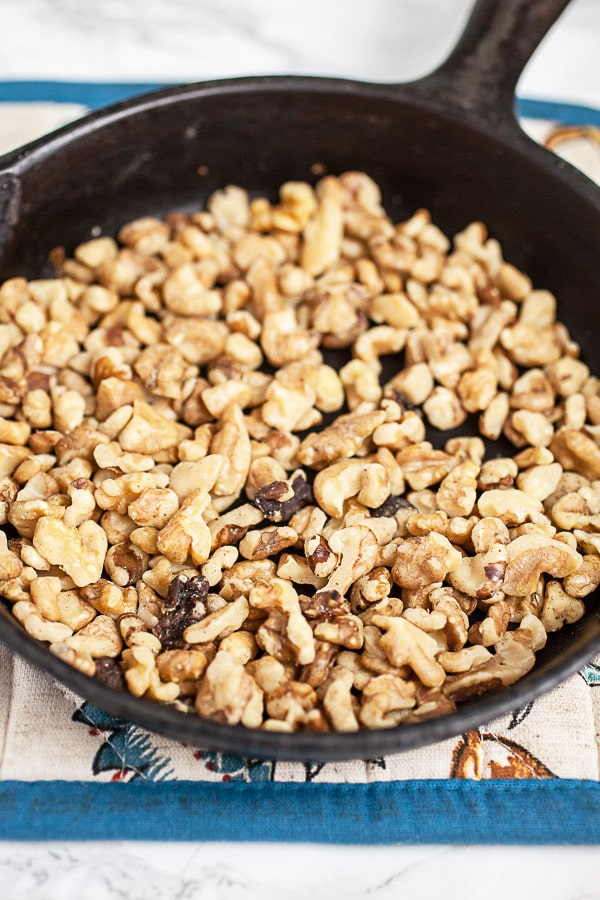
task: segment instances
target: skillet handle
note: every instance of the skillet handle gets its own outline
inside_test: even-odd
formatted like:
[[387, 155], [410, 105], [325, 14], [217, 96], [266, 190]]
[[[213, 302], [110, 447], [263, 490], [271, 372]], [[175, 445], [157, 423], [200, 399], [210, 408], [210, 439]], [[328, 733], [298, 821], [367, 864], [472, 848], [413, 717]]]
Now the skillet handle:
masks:
[[438, 69], [411, 86], [418, 94], [443, 101], [444, 106], [503, 119], [513, 119], [514, 95], [516, 86], [522, 71], [540, 42], [568, 4], [570, 0], [476, 0], [468, 22], [455, 48]]

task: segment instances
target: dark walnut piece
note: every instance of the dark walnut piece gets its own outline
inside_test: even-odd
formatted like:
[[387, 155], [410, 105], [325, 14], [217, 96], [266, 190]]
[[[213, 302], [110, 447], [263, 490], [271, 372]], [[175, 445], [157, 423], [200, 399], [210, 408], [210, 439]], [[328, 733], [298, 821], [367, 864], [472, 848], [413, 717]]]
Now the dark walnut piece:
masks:
[[205, 614], [203, 603], [209, 593], [209, 584], [206, 578], [201, 575], [190, 577], [182, 574], [175, 577], [170, 583], [168, 597], [163, 606], [164, 615], [154, 628], [153, 632], [160, 641], [164, 649], [177, 649], [184, 645], [183, 633], [187, 627], [202, 619]]
[[371, 509], [371, 517], [392, 517], [401, 509], [414, 509], [416, 512], [416, 507], [403, 496], [390, 495], [379, 507]]
[[311, 487], [303, 476], [297, 475], [291, 483], [284, 481], [276, 481], [259, 488], [253, 500], [254, 504], [260, 509], [268, 520], [279, 523], [286, 522], [303, 507], [313, 502], [313, 495]]
[[95, 660], [95, 668], [94, 675], [96, 679], [109, 687], [120, 690], [125, 690], [127, 686], [122, 668], [118, 661], [110, 657], [100, 657]]
[[300, 605], [302, 612], [306, 618], [311, 619], [317, 618], [326, 620], [351, 613], [350, 603], [336, 590], [322, 590], [317, 592], [311, 597], [300, 595]]

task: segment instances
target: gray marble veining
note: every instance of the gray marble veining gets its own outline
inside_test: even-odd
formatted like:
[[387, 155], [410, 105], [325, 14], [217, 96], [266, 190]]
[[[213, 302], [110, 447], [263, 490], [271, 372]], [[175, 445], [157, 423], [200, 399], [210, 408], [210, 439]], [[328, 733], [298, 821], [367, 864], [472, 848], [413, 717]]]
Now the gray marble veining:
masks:
[[508, 895], [514, 900], [539, 896], [542, 884], [544, 900], [597, 900], [599, 896], [600, 856], [595, 848], [441, 847], [362, 847], [356, 848], [251, 844], [184, 844], [168, 845], [120, 843], [22, 844], [0, 843], [0, 879], [3, 900], [113, 900], [255, 900], [328, 900], [332, 898], [390, 900], [405, 896], [415, 900], [443, 895], [444, 900], [463, 900], [470, 886], [485, 885], [485, 900], [503, 900]]

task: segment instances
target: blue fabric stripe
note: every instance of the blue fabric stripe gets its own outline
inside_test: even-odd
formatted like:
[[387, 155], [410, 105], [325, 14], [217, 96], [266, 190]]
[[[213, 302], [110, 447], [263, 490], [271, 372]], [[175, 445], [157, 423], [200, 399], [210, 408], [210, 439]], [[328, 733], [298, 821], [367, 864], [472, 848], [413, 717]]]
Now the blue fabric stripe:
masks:
[[0, 782], [0, 840], [91, 840], [274, 841], [344, 844], [596, 844], [600, 843], [600, 783], [590, 781], [549, 779], [508, 781], [424, 780], [373, 783], [368, 785], [275, 783], [264, 784], [172, 782], [91, 783], [87, 782]]
[[99, 108], [120, 101], [129, 97], [166, 86], [158, 83], [113, 83], [42, 81], [0, 81], [0, 102], [49, 102], [81, 104], [91, 109]]
[[595, 126], [600, 128], [600, 110], [582, 105], [559, 102], [521, 98], [517, 98], [517, 110], [519, 117], [524, 118], [539, 119], [559, 122], [564, 125]]
[[[136, 83], [37, 81], [0, 81], [0, 102], [31, 102], [42, 101], [64, 103], [79, 103], [91, 109], [96, 109], [141, 93], [167, 86], [166, 84], [140, 82]], [[519, 116], [523, 117], [559, 121], [564, 124], [593, 125], [600, 127], [600, 110], [582, 105], [517, 97], [517, 109]]]

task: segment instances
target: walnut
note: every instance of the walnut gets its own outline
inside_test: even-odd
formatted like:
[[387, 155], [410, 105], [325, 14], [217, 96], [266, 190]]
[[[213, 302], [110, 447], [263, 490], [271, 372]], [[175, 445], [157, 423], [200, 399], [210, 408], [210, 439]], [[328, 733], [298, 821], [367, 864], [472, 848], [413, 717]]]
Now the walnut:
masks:
[[385, 419], [385, 413], [381, 411], [363, 413], [357, 411], [345, 416], [340, 416], [333, 425], [326, 428], [317, 434], [309, 435], [301, 444], [296, 455], [302, 464], [313, 467], [345, 457], [351, 456], [357, 452], [366, 440]]
[[240, 554], [247, 559], [255, 560], [262, 559], [277, 555], [282, 551], [294, 545], [297, 541], [298, 535], [292, 528], [284, 526], [271, 526], [260, 530], [248, 531], [241, 541], [239, 546]]
[[564, 469], [574, 471], [591, 480], [600, 479], [600, 447], [590, 438], [581, 432], [566, 428], [558, 431], [550, 443], [550, 449], [554, 456]]
[[428, 634], [402, 617], [374, 616], [373, 623], [387, 633], [381, 638], [380, 643], [390, 662], [396, 667], [409, 666], [425, 686], [433, 687], [441, 686], [445, 678], [444, 671], [435, 658], [439, 650], [437, 642]]
[[392, 570], [392, 576], [395, 583], [405, 588], [413, 589], [425, 586], [442, 580], [457, 568], [462, 558], [460, 552], [452, 547], [449, 541], [440, 534], [434, 532], [421, 537], [410, 537], [402, 541], [397, 548], [395, 561]]
[[148, 404], [142, 401], [135, 401], [133, 405], [133, 416], [117, 437], [123, 450], [137, 452], [152, 455], [161, 450], [169, 448], [177, 442], [178, 432], [175, 423], [171, 420], [167, 419]]
[[298, 510], [312, 502], [313, 498], [311, 488], [302, 472], [295, 472], [288, 481], [273, 481], [260, 487], [253, 496], [253, 502], [263, 513], [266, 518], [273, 522], [287, 522]]
[[474, 666], [465, 673], [449, 676], [442, 689], [445, 695], [455, 700], [464, 700], [474, 698], [489, 692], [514, 683], [531, 669], [535, 661], [535, 654], [529, 647], [507, 634], [495, 647], [495, 653], [489, 660]]
[[289, 681], [274, 689], [268, 696], [266, 706], [268, 715], [273, 718], [282, 720], [293, 726], [309, 724], [310, 720], [310, 712], [316, 709], [317, 697], [313, 688], [308, 684], [296, 681]]
[[384, 674], [370, 680], [362, 692], [363, 700], [359, 714], [360, 722], [368, 728], [387, 728], [394, 727], [404, 718], [405, 712], [415, 706], [415, 685], [396, 676], [388, 674]]
[[318, 206], [314, 216], [307, 221], [304, 230], [304, 243], [301, 261], [302, 268], [312, 275], [318, 275], [339, 258], [343, 229], [342, 204], [342, 190], [338, 180], [332, 177], [327, 177], [320, 182], [317, 194]]
[[290, 583], [274, 577], [269, 583], [258, 583], [250, 590], [249, 601], [252, 607], [269, 611], [269, 618], [260, 627], [257, 633], [257, 641], [266, 652], [283, 662], [294, 661], [302, 665], [310, 664], [314, 660], [315, 650], [315, 643], [311, 628], [302, 614], [298, 597]]
[[420, 490], [430, 487], [440, 481], [458, 464], [456, 459], [443, 451], [434, 450], [430, 442], [423, 441], [402, 449], [396, 454], [396, 458], [408, 483], [413, 490]]
[[390, 492], [389, 482], [385, 468], [378, 463], [366, 464], [359, 460], [342, 460], [326, 467], [317, 474], [314, 483], [315, 498], [320, 506], [328, 515], [338, 518], [343, 515], [345, 501], [350, 498], [356, 496], [358, 501], [372, 508], [378, 508], [385, 502]]
[[335, 730], [341, 732], [352, 732], [359, 730], [359, 724], [353, 706], [351, 690], [354, 682], [353, 674], [350, 670], [343, 667], [337, 667], [334, 671], [323, 696], [323, 706]]
[[202, 680], [195, 702], [196, 709], [199, 714], [213, 720], [233, 724], [240, 723], [248, 727], [258, 727], [263, 719], [263, 694], [253, 678], [245, 671], [243, 666], [235, 661], [227, 651], [221, 649], [207, 668]]
[[564, 542], [545, 538], [541, 535], [525, 534], [510, 542], [506, 548], [508, 562], [505, 570], [503, 590], [509, 595], [524, 596], [532, 593], [536, 590], [540, 573], [547, 573], [556, 578], [572, 575], [582, 564], [582, 556], [567, 546]]
[[189, 555], [195, 564], [204, 563], [209, 557], [211, 549], [211, 534], [202, 514], [210, 502], [210, 496], [206, 490], [198, 489], [191, 494], [182, 504], [179, 509], [159, 532], [157, 539], [157, 549], [175, 563], [184, 563]]

